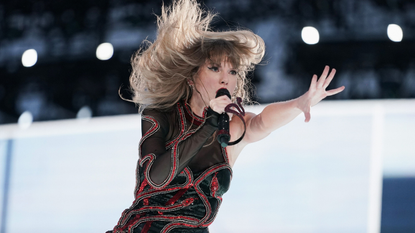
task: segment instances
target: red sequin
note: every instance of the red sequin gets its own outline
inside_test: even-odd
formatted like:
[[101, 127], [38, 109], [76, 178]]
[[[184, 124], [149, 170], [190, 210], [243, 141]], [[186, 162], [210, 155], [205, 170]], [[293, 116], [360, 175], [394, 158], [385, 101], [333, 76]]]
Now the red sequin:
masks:
[[143, 205], [147, 205], [145, 206], [149, 205], [149, 201], [147, 197], [146, 199], [143, 200]]
[[212, 179], [211, 184], [211, 190], [212, 196], [216, 197], [214, 196], [216, 196], [216, 192], [219, 188], [219, 183], [217, 177], [217, 171]]
[[181, 203], [185, 206], [187, 206], [193, 203], [196, 198], [189, 198], [185, 200]]
[[146, 179], [144, 179], [140, 186], [139, 190], [136, 195], [138, 197], [139, 194], [143, 192], [146, 185], [148, 184]]
[[152, 221], [148, 222], [147, 222], [143, 228], [142, 231], [142, 233], [147, 233], [149, 230], [151, 226], [152, 222]]
[[188, 189], [183, 189], [179, 191], [166, 203], [166, 206], [173, 205], [179, 198], [183, 196], [183, 195], [187, 190]]

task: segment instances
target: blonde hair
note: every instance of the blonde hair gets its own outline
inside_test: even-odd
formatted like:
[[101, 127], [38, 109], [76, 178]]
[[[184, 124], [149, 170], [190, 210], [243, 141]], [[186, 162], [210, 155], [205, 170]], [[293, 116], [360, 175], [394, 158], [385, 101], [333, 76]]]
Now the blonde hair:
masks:
[[211, 12], [202, 10], [196, 0], [174, 0], [171, 6], [166, 8], [163, 4], [161, 16], [157, 16], [158, 31], [156, 40], [152, 43], [145, 39], [147, 47], [139, 49], [131, 59], [132, 71], [130, 78], [130, 83], [133, 94], [132, 101], [140, 105], [140, 111], [146, 108], [168, 109], [182, 99], [189, 100], [192, 94], [192, 90], [188, 84], [189, 79], [194, 81], [195, 75], [200, 67], [208, 61], [219, 65], [224, 60], [230, 62], [234, 68], [239, 71], [239, 77], [234, 95], [242, 98], [245, 104], [250, 101], [249, 92], [250, 83], [246, 76], [247, 72], [254, 69], [254, 66], [260, 62], [265, 52], [265, 45], [262, 38], [250, 31], [244, 30], [217, 32], [211, 31], [209, 26], [215, 16]]

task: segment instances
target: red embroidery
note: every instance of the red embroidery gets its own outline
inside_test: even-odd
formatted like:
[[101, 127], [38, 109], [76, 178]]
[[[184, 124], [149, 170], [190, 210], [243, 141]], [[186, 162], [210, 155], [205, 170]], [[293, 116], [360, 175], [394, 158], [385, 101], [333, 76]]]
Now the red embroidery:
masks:
[[[142, 223], [144, 222], [153, 221], [170, 221], [168, 220], [173, 221], [178, 220], [176, 221], [185, 222], [182, 224], [191, 227], [195, 227], [197, 222], [197, 219], [189, 217], [179, 216], [172, 216], [165, 215], [163, 216], [143, 217], [143, 218], [137, 220], [127, 228], [130, 230], [128, 232], [132, 233], [133, 232], [132, 230]], [[163, 232], [167, 232], [165, 231], [164, 230], [168, 226], [163, 227]]]
[[[141, 158], [137, 172], [137, 180], [142, 182], [137, 182], [136, 191], [136, 199], [131, 207], [124, 211], [117, 225], [114, 229], [114, 233], [122, 231], [124, 233], [127, 228], [129, 233], [142, 223], [146, 222], [145, 227], [151, 228], [151, 223], [155, 221], [166, 222], [167, 225], [163, 228], [162, 232], [166, 232], [170, 230], [181, 226], [193, 228], [196, 227], [208, 227], [216, 216], [217, 209], [213, 210], [210, 204], [211, 198], [214, 197], [218, 200], [218, 208], [221, 203], [222, 198], [216, 195], [220, 186], [217, 176], [219, 170], [228, 169], [232, 177], [232, 170], [229, 166], [226, 148], [221, 151], [227, 164], [218, 164], [206, 169], [195, 181], [191, 172], [187, 167], [183, 170], [188, 179], [185, 184], [174, 186], [169, 186], [171, 181], [175, 178], [177, 170], [176, 166], [178, 161], [178, 156], [177, 151], [179, 143], [189, 137], [198, 130], [201, 126], [196, 129], [186, 131], [186, 124], [185, 120], [186, 114], [180, 104], [177, 104], [178, 112], [180, 116], [181, 126], [181, 131], [177, 138], [165, 144], [171, 147], [172, 170], [169, 176], [163, 184], [155, 188], [150, 180], [146, 179], [149, 175], [148, 170], [155, 158], [155, 154], [149, 154]], [[196, 200], [201, 201], [205, 207], [206, 212], [204, 217], [201, 216], [197, 218], [180, 215], [174, 212], [193, 204]], [[152, 117], [144, 116], [146, 120], [150, 121], [154, 124], [149, 131], [145, 134], [140, 142], [140, 149], [144, 140], [156, 132], [160, 127], [158, 123]], [[176, 192], [165, 205], [157, 206], [157, 199], [151, 199], [151, 206], [149, 198]], [[210, 194], [205, 194], [199, 185], [210, 175], [213, 175], [210, 185]], [[180, 202], [177, 201], [187, 195], [186, 192], [193, 187], [196, 193], [195, 197], [191, 196]], [[158, 214], [155, 216], [146, 216], [147, 213]], [[192, 211], [191, 206], [186, 209]], [[140, 179], [141, 174], [145, 177]], [[142, 202], [142, 206], [138, 205]], [[187, 106], [184, 107], [188, 110]]]
[[166, 203], [165, 205], [167, 206], [172, 205], [181, 197], [182, 197], [185, 192], [187, 192], [188, 189], [183, 189], [179, 191], [167, 202]]
[[137, 215], [128, 222], [128, 223], [132, 223], [131, 224], [127, 224], [122, 227], [115, 227], [114, 229], [114, 233], [124, 233], [124, 230], [127, 229], [128, 229], [128, 232], [132, 232], [131, 230], [135, 222], [140, 221], [138, 220], [142, 217], [141, 213], [140, 215]]
[[195, 225], [188, 224], [184, 223], [176, 222], [178, 223], [171, 223], [165, 226], [161, 232], [164, 233], [165, 233], [173, 229], [174, 228], [181, 226], [191, 227], [195, 227]]
[[226, 156], [224, 156], [225, 159], [225, 161], [228, 165], [230, 161], [229, 162], [229, 157], [227, 151], [227, 147], [223, 148], [222, 149], [222, 154]]
[[216, 171], [218, 171], [226, 167], [230, 168], [229, 165], [225, 164], [221, 164], [221, 165], [214, 166], [204, 171], [194, 183], [195, 183], [196, 191], [201, 198], [206, 208], [206, 213], [204, 217], [200, 220], [200, 223], [203, 224], [208, 220], [210, 215], [211, 215], [212, 209], [211, 211], [211, 206], [208, 200], [207, 196], [205, 196], [203, 191], [201, 189], [200, 191], [199, 185], [205, 178], [213, 172]]
[[[195, 199], [196, 198], [188, 198], [181, 203], [174, 205], [173, 205], [166, 207], [162, 206], [146, 206], [132, 212], [134, 214], [136, 214], [149, 211], [158, 211], [159, 214], [161, 214], [161, 211], [170, 211], [184, 207], [185, 207], [193, 203]], [[146, 198], [145, 200], [147, 200]], [[148, 203], [146, 204], [148, 205]]]
[[219, 183], [217, 177], [217, 171], [212, 179], [211, 184], [211, 192], [212, 196], [216, 197], [216, 193], [219, 188]]
[[136, 197], [137, 199], [138, 195], [144, 191], [144, 189], [146, 186], [148, 184], [146, 179], [143, 179], [143, 180], [137, 193], [136, 192]]
[[172, 144], [176, 144], [179, 139], [180, 139], [183, 134], [185, 130], [185, 126], [183, 116], [183, 112], [182, 114], [181, 108], [179, 103], [177, 103], [177, 108], [180, 116], [181, 126], [181, 130], [179, 136], [177, 138], [166, 144], [166, 148], [170, 147]]
[[185, 108], [185, 116], [188, 121], [188, 122], [192, 122], [194, 125], [199, 126], [204, 122], [204, 118], [198, 116], [194, 114], [187, 104], [184, 104]]
[[152, 221], [148, 222], [147, 222], [143, 228], [142, 231], [142, 233], [147, 233], [151, 226], [152, 222]]
[[[165, 188], [173, 179], [176, 175], [178, 166], [178, 162], [177, 149], [178, 145], [181, 140], [178, 140], [173, 143], [175, 143], [172, 149], [172, 155], [173, 155], [171, 159], [172, 161], [172, 170], [169, 175], [167, 179], [160, 184], [156, 184], [149, 179], [150, 175], [149, 174], [149, 166], [146, 167], [146, 169], [145, 173], [150, 185], [154, 188], [159, 190]], [[181, 131], [180, 135], [182, 135], [185, 129], [184, 122], [183, 114], [181, 109], [179, 103], [178, 104], [179, 111], [181, 122]]]
[[143, 205], [148, 206], [149, 205], [149, 201], [147, 197], [146, 199], [143, 200]]
[[191, 205], [194, 201], [195, 200], [197, 199], [195, 198], [188, 198], [186, 199], [182, 202], [183, 206], [187, 206]]

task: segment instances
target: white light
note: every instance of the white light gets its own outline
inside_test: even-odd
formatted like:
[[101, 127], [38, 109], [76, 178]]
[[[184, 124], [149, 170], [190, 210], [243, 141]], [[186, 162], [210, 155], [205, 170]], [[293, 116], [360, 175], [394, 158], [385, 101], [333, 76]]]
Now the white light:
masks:
[[33, 121], [33, 117], [31, 113], [28, 111], [26, 111], [22, 113], [18, 119], [18, 124], [20, 128], [25, 129], [29, 128]]
[[27, 67], [31, 67], [36, 64], [38, 56], [36, 50], [32, 49], [29, 49], [24, 52], [22, 56], [22, 62], [23, 66]]
[[113, 55], [114, 50], [112, 44], [108, 43], [102, 43], [97, 47], [96, 54], [97, 58], [101, 60], [109, 60]]
[[387, 30], [387, 34], [390, 40], [394, 42], [401, 42], [403, 37], [403, 32], [400, 26], [395, 24], [389, 24]]
[[306, 44], [311, 44], [309, 45], [316, 44], [319, 42], [319, 33], [317, 29], [313, 27], [309, 26], [302, 28], [301, 36], [303, 40]]
[[92, 111], [89, 106], [84, 106], [78, 111], [77, 116], [77, 118], [80, 119], [90, 119], [92, 116]]

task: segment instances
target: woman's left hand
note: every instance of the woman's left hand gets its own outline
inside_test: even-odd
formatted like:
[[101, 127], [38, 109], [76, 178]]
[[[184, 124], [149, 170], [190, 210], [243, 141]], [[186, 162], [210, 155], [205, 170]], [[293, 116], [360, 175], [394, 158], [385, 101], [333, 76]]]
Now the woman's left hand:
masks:
[[304, 94], [298, 98], [298, 102], [297, 106], [300, 110], [304, 112], [305, 118], [305, 122], [309, 122], [311, 117], [310, 114], [310, 108], [315, 105], [328, 96], [331, 96], [339, 93], [345, 89], [344, 86], [334, 89], [326, 91], [326, 89], [329, 85], [333, 78], [336, 72], [335, 68], [331, 70], [330, 75], [329, 73], [330, 67], [326, 66], [320, 78], [317, 81], [317, 75], [313, 75], [311, 83], [308, 91]]

